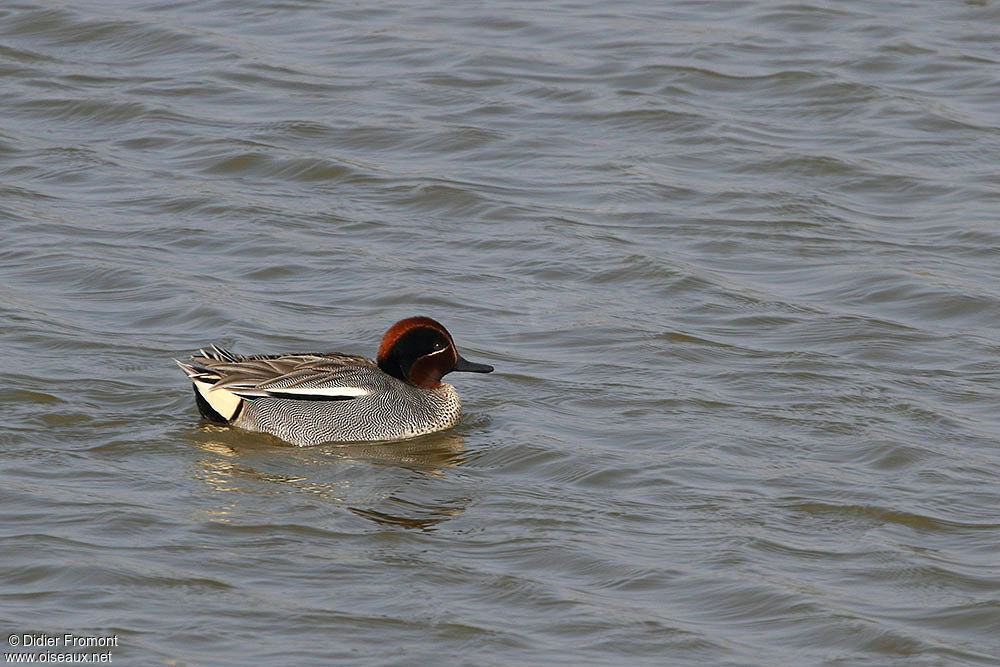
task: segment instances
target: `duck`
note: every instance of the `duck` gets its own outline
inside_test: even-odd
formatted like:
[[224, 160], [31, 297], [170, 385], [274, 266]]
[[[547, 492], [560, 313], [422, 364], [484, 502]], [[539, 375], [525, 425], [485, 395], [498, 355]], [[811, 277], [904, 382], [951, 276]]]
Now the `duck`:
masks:
[[361, 356], [337, 353], [306, 353], [238, 355], [216, 345], [200, 350], [186, 362], [174, 359], [193, 384], [197, 408], [206, 420], [251, 431], [267, 433], [293, 445], [306, 446], [332, 442], [365, 442], [401, 440], [450, 428], [459, 420], [461, 405], [456, 389], [441, 379], [450, 372], [490, 373], [495, 369], [491, 365], [467, 361], [458, 352], [452, 336], [444, 326], [428, 316], [414, 316], [395, 322], [382, 337], [375, 360]]

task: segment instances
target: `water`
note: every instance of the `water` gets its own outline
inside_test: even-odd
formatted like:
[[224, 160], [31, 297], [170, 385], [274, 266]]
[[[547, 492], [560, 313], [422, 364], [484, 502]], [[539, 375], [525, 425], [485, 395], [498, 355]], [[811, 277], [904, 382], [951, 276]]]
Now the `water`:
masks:
[[[996, 2], [517, 3], [115, 2], [9, 2], [0, 7], [0, 330], [3, 464], [0, 474], [0, 629], [6, 634], [116, 636], [115, 664], [756, 664], [987, 665], [1000, 660], [998, 375], [1000, 302], [1000, 94]], [[300, 448], [199, 422], [189, 385], [171, 360], [215, 341], [246, 353], [323, 349], [371, 355], [390, 323], [418, 312], [444, 321], [467, 357], [497, 366], [494, 375], [455, 377], [465, 410], [458, 428], [401, 445]]]

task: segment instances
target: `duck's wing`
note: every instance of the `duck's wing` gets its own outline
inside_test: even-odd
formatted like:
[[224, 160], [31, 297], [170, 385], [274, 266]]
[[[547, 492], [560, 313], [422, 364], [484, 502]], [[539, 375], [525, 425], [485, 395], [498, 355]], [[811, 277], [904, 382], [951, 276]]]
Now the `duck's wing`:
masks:
[[242, 398], [252, 399], [266, 397], [306, 400], [349, 400], [368, 395], [382, 388], [388, 379], [374, 362], [364, 357], [352, 355], [311, 353], [276, 355], [255, 355], [239, 356], [216, 346], [192, 356], [191, 363], [177, 362], [192, 380], [211, 385], [210, 392], [226, 391]]

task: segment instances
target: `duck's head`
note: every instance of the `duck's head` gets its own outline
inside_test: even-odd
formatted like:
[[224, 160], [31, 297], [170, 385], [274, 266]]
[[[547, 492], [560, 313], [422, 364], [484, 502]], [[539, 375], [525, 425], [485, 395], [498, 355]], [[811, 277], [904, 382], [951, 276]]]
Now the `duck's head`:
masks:
[[418, 316], [401, 320], [392, 326], [383, 336], [376, 358], [379, 367], [386, 373], [396, 378], [420, 387], [431, 388], [439, 386], [444, 375], [454, 371], [488, 373], [494, 370], [492, 366], [468, 361], [459, 355], [451, 336], [444, 326], [429, 317]]

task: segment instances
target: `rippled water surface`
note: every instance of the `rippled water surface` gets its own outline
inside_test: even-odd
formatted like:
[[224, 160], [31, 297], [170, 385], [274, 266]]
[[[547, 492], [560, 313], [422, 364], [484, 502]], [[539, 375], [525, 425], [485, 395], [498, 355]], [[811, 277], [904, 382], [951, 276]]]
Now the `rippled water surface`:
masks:
[[[7, 634], [117, 636], [115, 664], [823, 664], [990, 665], [1000, 660], [1000, 372], [1000, 51], [997, 2], [357, 3], [298, 1], [15, 2], [0, 4], [0, 396], [3, 406], [0, 486], [0, 630]], [[302, 448], [200, 422], [188, 382], [171, 361], [213, 341], [247, 353], [328, 349], [372, 355], [386, 327], [418, 312], [446, 323], [466, 357], [495, 365], [495, 374], [454, 376], [465, 414], [453, 430], [399, 444]]]

